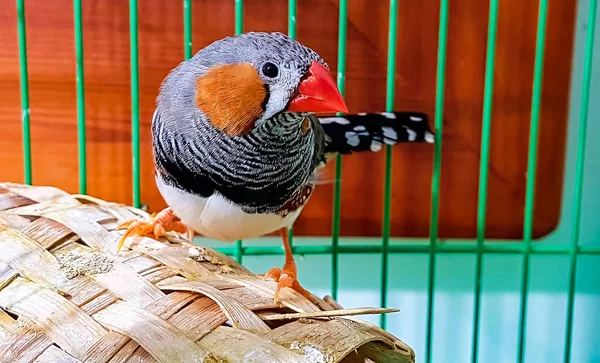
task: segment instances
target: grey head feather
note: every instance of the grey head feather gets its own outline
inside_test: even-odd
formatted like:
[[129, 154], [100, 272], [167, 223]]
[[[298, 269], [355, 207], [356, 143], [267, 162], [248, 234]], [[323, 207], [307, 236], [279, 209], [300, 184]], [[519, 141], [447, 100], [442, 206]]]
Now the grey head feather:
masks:
[[[256, 124], [259, 125], [284, 110], [295, 92], [301, 80], [313, 61], [317, 61], [327, 67], [327, 63], [314, 51], [282, 33], [248, 32], [224, 38], [214, 42], [199, 51], [190, 59], [183, 62], [169, 74], [163, 83], [158, 100], [158, 104], [173, 102], [177, 99], [187, 107], [195, 108], [194, 101], [195, 90], [194, 80], [215, 66], [227, 64], [250, 63], [257, 69], [262, 80], [269, 88], [269, 98], [266, 104], [264, 113]], [[273, 62], [279, 69], [279, 75], [275, 78], [266, 77], [262, 72], [262, 66], [267, 62]]]

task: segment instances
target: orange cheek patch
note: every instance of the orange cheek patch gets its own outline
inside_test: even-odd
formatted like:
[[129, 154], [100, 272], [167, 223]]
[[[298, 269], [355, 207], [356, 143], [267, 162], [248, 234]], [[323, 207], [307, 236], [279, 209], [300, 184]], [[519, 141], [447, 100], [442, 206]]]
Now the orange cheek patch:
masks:
[[231, 136], [235, 136], [247, 133], [253, 128], [255, 122], [263, 112], [263, 104], [267, 96], [267, 91], [255, 68], [250, 63], [237, 63], [239, 64], [224, 65], [214, 67], [201, 77], [196, 80], [196, 105], [209, 119], [214, 126]]

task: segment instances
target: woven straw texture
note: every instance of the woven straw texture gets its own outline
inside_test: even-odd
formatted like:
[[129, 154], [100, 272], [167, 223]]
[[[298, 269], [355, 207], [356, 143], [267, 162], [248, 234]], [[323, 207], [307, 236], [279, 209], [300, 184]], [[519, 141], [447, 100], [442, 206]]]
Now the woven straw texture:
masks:
[[386, 309], [342, 309], [331, 297], [308, 299], [288, 288], [283, 289], [278, 303], [272, 301], [276, 284], [250, 272], [234, 260], [212, 249], [195, 245], [179, 236], [170, 236], [164, 241], [143, 237], [128, 238], [124, 249], [117, 253], [116, 246], [123, 231], [114, 229], [119, 223], [132, 218], [148, 219], [148, 215], [141, 210], [80, 195], [71, 195], [54, 187], [36, 187], [0, 182], [0, 357], [3, 362], [330, 362], [414, 362], [414, 351], [400, 340], [376, 326], [359, 320], [355, 315], [391, 312]]

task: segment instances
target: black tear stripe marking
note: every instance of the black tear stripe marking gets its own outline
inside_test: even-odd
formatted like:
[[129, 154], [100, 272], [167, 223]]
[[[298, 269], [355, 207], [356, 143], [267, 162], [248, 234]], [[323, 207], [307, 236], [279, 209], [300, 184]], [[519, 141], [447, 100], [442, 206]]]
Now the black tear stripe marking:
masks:
[[265, 112], [267, 104], [268, 104], [270, 97], [271, 94], [270, 87], [269, 85], [265, 83], [264, 86], [265, 91], [265, 95], [262, 103], [261, 106], [263, 113]]
[[325, 148], [325, 153], [332, 153], [349, 154], [353, 152], [359, 152], [368, 151], [375, 152], [380, 150], [386, 145], [409, 142], [434, 142], [434, 134], [428, 122], [428, 115], [420, 112], [384, 112], [380, 113], [357, 114], [329, 117], [320, 117], [319, 121], [328, 137]]

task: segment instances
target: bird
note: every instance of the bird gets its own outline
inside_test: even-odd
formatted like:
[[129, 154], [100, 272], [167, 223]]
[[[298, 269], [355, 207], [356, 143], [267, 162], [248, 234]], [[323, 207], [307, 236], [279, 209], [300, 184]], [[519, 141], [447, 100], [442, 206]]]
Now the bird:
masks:
[[[273, 267], [263, 277], [277, 282], [273, 300], [278, 301], [281, 288], [289, 287], [310, 299], [311, 294], [299, 283], [297, 269], [288, 238], [288, 232], [310, 198], [318, 181], [318, 171], [337, 155], [365, 151], [378, 152], [383, 146], [405, 141], [418, 142], [433, 142], [433, 133], [429, 127], [426, 114], [418, 112], [391, 112], [348, 114], [348, 108], [325, 60], [312, 49], [280, 32], [246, 32], [217, 40], [200, 50], [191, 58], [180, 63], [168, 73], [161, 84], [152, 121], [151, 131], [156, 185], [167, 206], [148, 220], [128, 220], [117, 227], [126, 230], [118, 242], [119, 250], [127, 237], [152, 235], [158, 238], [170, 231], [192, 235], [198, 234], [211, 239], [227, 242], [259, 237], [279, 231], [285, 252], [284, 267]], [[316, 116], [324, 113], [340, 116]]]

